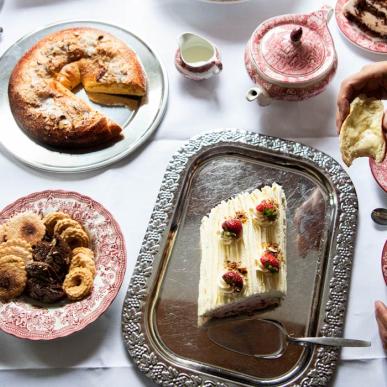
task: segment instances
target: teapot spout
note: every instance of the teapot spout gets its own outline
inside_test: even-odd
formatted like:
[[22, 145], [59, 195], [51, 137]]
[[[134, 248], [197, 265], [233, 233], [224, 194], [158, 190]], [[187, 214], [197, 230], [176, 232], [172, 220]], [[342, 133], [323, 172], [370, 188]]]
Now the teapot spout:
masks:
[[255, 86], [250, 89], [249, 90], [246, 95], [246, 99], [250, 102], [257, 100], [258, 104], [261, 106], [266, 106], [270, 105], [272, 100], [266, 90], [259, 86]]

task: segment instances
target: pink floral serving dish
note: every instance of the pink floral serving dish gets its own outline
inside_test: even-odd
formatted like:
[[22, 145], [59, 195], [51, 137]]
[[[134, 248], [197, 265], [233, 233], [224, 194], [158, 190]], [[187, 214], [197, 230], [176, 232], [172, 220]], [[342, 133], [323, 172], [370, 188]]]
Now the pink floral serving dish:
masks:
[[261, 106], [268, 105], [274, 99], [292, 101], [297, 101], [312, 97], [322, 92], [333, 78], [337, 68], [337, 56], [333, 40], [327, 24], [333, 14], [333, 7], [325, 6], [319, 10], [308, 14], [292, 14], [271, 18], [259, 25], [252, 35], [246, 46], [244, 59], [247, 71], [250, 77], [256, 85], [248, 91], [247, 96], [248, 101], [257, 100]]
[[353, 44], [367, 51], [379, 54], [387, 54], [387, 43], [385, 40], [381, 39], [371, 36], [366, 33], [362, 31], [353, 23], [348, 20], [344, 14], [343, 9], [348, 0], [338, 0], [336, 4], [336, 10], [335, 8], [336, 18], [337, 24], [340, 30], [347, 39]]
[[387, 241], [386, 239], [383, 250], [381, 260], [382, 271], [383, 277], [386, 285], [387, 287]]
[[11, 217], [21, 212], [30, 211], [44, 215], [48, 212], [57, 211], [63, 211], [68, 213], [82, 224], [89, 233], [95, 257], [97, 273], [95, 278], [93, 292], [86, 298], [77, 302], [65, 301], [51, 305], [36, 302], [22, 296], [6, 303], [0, 302], [0, 329], [17, 337], [34, 340], [48, 340], [66, 336], [82, 329], [95, 320], [107, 309], [118, 293], [124, 277], [126, 266], [126, 252], [123, 236], [119, 226], [112, 216], [103, 206], [92, 199], [74, 192], [51, 190], [31, 194], [21, 198], [8, 206], [0, 212], [0, 225]]
[[387, 192], [387, 155], [384, 160], [380, 163], [376, 163], [374, 159], [370, 158], [369, 157], [369, 162], [370, 168], [374, 178], [381, 188], [386, 192]]

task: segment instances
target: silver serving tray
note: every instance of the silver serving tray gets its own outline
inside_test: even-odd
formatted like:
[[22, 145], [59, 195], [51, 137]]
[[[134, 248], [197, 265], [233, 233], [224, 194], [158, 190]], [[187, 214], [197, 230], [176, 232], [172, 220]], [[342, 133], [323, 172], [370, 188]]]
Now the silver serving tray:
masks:
[[[42, 170], [69, 173], [88, 171], [104, 167], [124, 158], [135, 150], [149, 138], [158, 126], [166, 110], [168, 94], [168, 82], [166, 70], [155, 53], [147, 44], [134, 34], [120, 27], [106, 23], [95, 21], [69, 21], [51, 25], [25, 36], [12, 45], [0, 58], [0, 114], [2, 126], [0, 133], [0, 142], [3, 149], [17, 159], [28, 165]], [[59, 30], [74, 27], [90, 27], [105, 30], [123, 41], [137, 53], [147, 76], [148, 95], [142, 99], [128, 99], [128, 106], [105, 106], [91, 102], [82, 88], [75, 93], [82, 98], [96, 110], [100, 111], [122, 126], [123, 130], [123, 139], [108, 147], [87, 152], [62, 152], [50, 147], [38, 143], [29, 137], [17, 124], [11, 111], [8, 96], [8, 87], [9, 79], [14, 67], [25, 52], [44, 36]]]
[[237, 130], [224, 130], [209, 133], [193, 138], [174, 155], [167, 168], [125, 299], [122, 315], [123, 338], [129, 353], [142, 372], [159, 384], [167, 386], [296, 385], [326, 385], [333, 374], [340, 351], [329, 347], [307, 347], [290, 346], [280, 359], [266, 360], [244, 356], [219, 347], [208, 340], [205, 330], [197, 328], [197, 303], [200, 260], [199, 227], [201, 218], [223, 199], [275, 181], [283, 186], [288, 201], [287, 222], [288, 295], [279, 307], [255, 314], [281, 321], [289, 332], [297, 336], [342, 336], [357, 222], [357, 196], [350, 178], [338, 163], [329, 156], [317, 150], [299, 143]]

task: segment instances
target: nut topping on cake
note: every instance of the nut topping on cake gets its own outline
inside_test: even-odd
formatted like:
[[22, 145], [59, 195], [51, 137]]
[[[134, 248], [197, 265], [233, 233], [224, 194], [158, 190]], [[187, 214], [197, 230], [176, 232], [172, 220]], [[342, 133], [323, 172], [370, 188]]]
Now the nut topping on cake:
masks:
[[239, 239], [242, 233], [243, 228], [241, 220], [240, 220], [236, 218], [232, 218], [234, 219], [229, 219], [224, 221], [222, 224], [222, 228], [223, 230], [221, 234], [221, 237], [224, 242], [228, 244], [233, 240]]
[[238, 273], [234, 271], [230, 271], [223, 274], [222, 278], [226, 284], [230, 286], [232, 288], [233, 292], [240, 293], [243, 288], [243, 280], [242, 276]]
[[235, 215], [235, 218], [240, 220], [242, 223], [242, 224], [246, 223], [248, 218], [247, 217], [246, 213], [243, 211], [237, 211]]

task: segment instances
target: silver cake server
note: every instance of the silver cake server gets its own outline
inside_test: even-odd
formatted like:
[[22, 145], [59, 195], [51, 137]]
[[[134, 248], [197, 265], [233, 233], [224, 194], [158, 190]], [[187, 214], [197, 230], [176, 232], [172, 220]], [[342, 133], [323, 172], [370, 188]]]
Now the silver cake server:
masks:
[[303, 346], [318, 345], [340, 347], [368, 347], [372, 344], [368, 341], [332, 337], [306, 337], [298, 338], [290, 336], [284, 327], [280, 322], [274, 320], [253, 318], [255, 319], [231, 320], [220, 323], [210, 324], [207, 329], [208, 338], [216, 344], [231, 351], [258, 358], [271, 359], [277, 358], [282, 356], [286, 350], [289, 343]]

